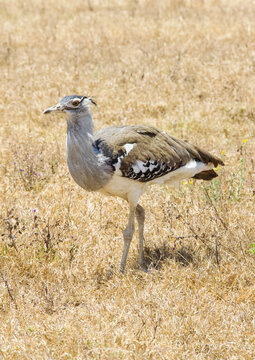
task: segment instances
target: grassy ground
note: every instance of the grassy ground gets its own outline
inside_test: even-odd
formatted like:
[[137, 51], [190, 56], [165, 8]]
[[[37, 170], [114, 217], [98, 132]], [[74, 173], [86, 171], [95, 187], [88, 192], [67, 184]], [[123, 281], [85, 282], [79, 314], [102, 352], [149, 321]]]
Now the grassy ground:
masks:
[[[1, 154], [0, 327], [0, 359], [229, 359], [255, 359], [255, 244], [254, 215], [255, 117], [254, 97], [255, 91], [255, 3], [249, 0], [173, 1], [116, 0], [112, 1], [91, 0], [85, 1], [3, 0], [0, 7], [1, 131]], [[122, 231], [127, 221], [127, 205], [122, 200], [85, 192], [76, 185], [68, 173], [65, 161], [65, 120], [60, 116], [42, 116], [43, 109], [54, 104], [62, 97], [74, 93], [93, 96], [98, 103], [93, 113], [97, 128], [115, 124], [149, 124], [194, 143], [225, 159], [226, 167], [218, 169], [219, 177], [210, 183], [185, 181], [177, 191], [153, 186], [140, 202], [146, 209], [146, 261], [151, 271], [143, 274], [138, 268], [137, 233], [132, 243], [125, 275], [120, 275], [118, 271], [122, 249]]]

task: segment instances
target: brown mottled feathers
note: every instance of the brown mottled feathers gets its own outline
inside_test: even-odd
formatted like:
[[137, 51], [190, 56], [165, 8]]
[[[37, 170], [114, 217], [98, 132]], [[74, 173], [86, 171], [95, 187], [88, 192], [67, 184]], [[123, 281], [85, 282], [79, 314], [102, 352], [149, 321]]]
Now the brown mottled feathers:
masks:
[[[121, 158], [120, 169], [123, 175], [142, 181], [147, 181], [130, 176], [130, 169], [138, 160], [145, 163], [149, 161], [152, 162], [158, 162], [164, 170], [159, 172], [153, 178], [164, 175], [168, 172], [173, 171], [186, 164], [191, 160], [195, 160], [206, 164], [211, 163], [216, 167], [219, 165], [224, 165], [223, 161], [217, 157], [195, 146], [171, 136], [152, 127], [140, 125], [136, 126], [118, 126], [100, 130], [95, 136], [95, 141], [94, 146], [103, 150], [104, 155], [108, 156], [116, 162]], [[212, 170], [207, 170], [196, 175], [195, 178], [208, 180], [218, 175]], [[127, 144], [136, 144], [128, 154], [124, 146]], [[151, 178], [146, 179], [151, 181]]]

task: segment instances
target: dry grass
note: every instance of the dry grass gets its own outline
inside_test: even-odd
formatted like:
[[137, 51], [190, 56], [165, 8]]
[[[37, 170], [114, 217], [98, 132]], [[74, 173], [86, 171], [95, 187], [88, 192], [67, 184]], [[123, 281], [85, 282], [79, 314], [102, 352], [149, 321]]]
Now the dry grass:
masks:
[[[1, 129], [1, 168], [0, 317], [0, 359], [239, 359], [251, 360], [255, 358], [255, 287], [254, 283], [255, 255], [248, 250], [255, 241], [254, 223], [255, 109], [254, 105], [255, 83], [255, 3], [249, 0], [173, 1], [118, 0], [108, 1], [95, 0], [75, 1], [10, 0], [2, 2], [0, 7]], [[55, 104], [62, 96], [73, 93], [92, 95], [100, 106], [92, 111], [98, 128], [112, 124], [150, 124], [202, 146], [224, 158], [227, 167], [218, 170], [220, 176], [210, 184], [198, 182], [183, 184], [179, 191], [154, 186], [140, 201], [147, 211], [146, 228], [146, 261], [152, 272], [142, 273], [137, 266], [137, 233], [131, 247], [125, 277], [118, 273], [122, 247], [122, 231], [127, 221], [127, 205], [120, 200], [82, 191], [71, 179], [65, 164], [65, 140], [66, 124], [62, 117], [42, 117], [42, 109]]]

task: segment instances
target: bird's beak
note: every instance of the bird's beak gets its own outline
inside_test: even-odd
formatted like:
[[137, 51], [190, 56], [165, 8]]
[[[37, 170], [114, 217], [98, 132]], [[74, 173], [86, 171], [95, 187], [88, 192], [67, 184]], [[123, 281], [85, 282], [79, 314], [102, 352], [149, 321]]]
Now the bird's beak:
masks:
[[55, 105], [51, 107], [44, 110], [43, 114], [47, 114], [52, 112], [63, 111], [63, 107], [59, 104]]

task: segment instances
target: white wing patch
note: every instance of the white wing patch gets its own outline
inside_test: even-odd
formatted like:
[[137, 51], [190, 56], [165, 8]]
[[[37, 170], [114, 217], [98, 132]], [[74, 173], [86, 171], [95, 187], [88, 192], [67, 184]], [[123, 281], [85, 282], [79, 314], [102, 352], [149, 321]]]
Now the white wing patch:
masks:
[[117, 175], [122, 175], [121, 170], [120, 172], [121, 160], [126, 157], [133, 148], [135, 145], [135, 143], [128, 143], [122, 146], [125, 148], [126, 152], [126, 153], [121, 154], [123, 155], [118, 156], [117, 161], [116, 165], [115, 163], [114, 165], [116, 172]]
[[196, 160], [191, 160], [183, 167], [186, 169], [195, 169], [200, 165], [198, 164], [202, 164], [204, 165], [203, 163], [195, 161]]
[[128, 143], [123, 146], [124, 147], [126, 151], [126, 155], [130, 154], [129, 153], [133, 148], [135, 144], [136, 143]]

